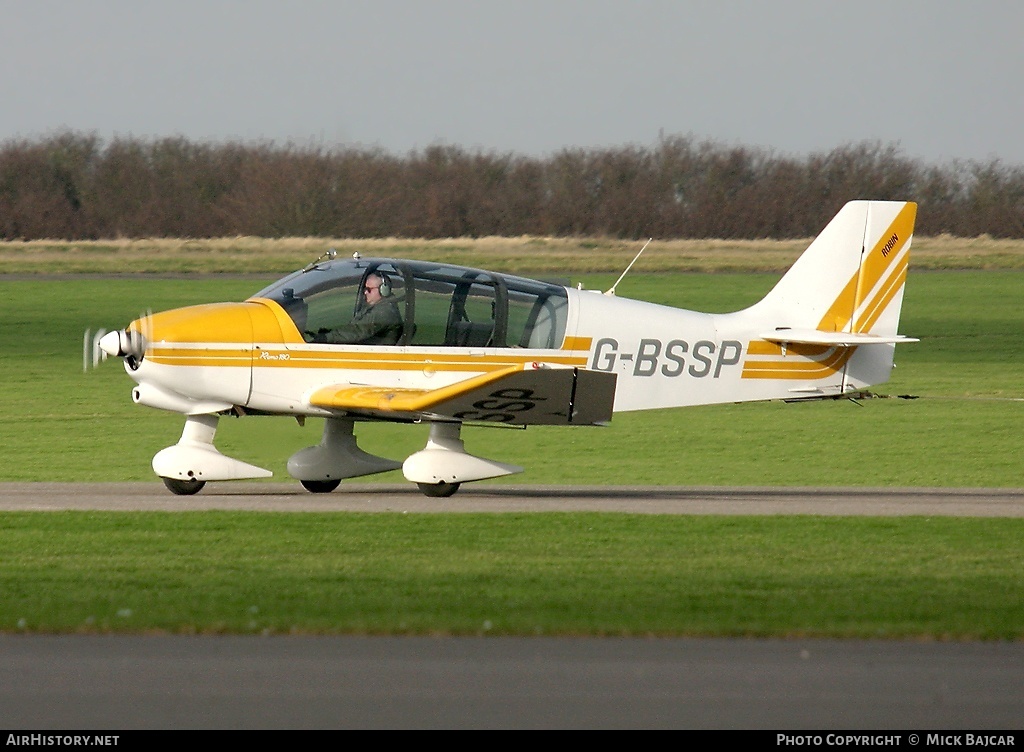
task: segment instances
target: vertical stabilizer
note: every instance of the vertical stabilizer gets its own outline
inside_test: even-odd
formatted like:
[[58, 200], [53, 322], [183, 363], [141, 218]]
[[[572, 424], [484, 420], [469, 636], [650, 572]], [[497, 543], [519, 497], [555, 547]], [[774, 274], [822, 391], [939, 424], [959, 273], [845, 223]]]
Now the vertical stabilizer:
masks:
[[765, 298], [752, 309], [780, 326], [829, 332], [865, 333], [886, 336], [896, 335], [916, 214], [916, 203], [887, 201], [854, 201], [846, 204]]
[[[778, 353], [768, 347], [754, 345], [748, 355], [755, 356], [745, 367], [744, 378], [769, 378], [807, 382], [798, 389], [841, 394], [886, 381], [892, 369], [896, 342], [916, 341], [897, 334], [917, 208], [915, 203], [891, 201], [854, 201], [846, 204], [764, 299], [742, 313], [764, 323], [761, 338], [782, 348]], [[808, 359], [807, 369], [786, 361], [787, 354]]]

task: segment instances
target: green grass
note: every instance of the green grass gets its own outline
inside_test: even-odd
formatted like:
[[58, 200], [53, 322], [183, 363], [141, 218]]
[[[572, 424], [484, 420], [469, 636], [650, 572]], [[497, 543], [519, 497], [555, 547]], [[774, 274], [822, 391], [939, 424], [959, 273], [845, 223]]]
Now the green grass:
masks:
[[[430, 634], [793, 635], [1018, 640], [1024, 638], [1024, 551], [1020, 519], [651, 516], [622, 514], [426, 515], [57, 512], [0, 514], [0, 632], [266, 632]], [[1024, 312], [1019, 302], [1024, 272], [911, 272], [900, 330], [923, 341], [900, 347], [894, 378], [858, 406], [850, 401], [724, 405], [617, 415], [608, 428], [506, 430], [468, 427], [463, 434], [470, 452], [525, 466], [527, 473], [496, 482], [590, 484], [1024, 487], [1020, 429], [1024, 422]], [[6, 280], [0, 319], [0, 481], [154, 481], [150, 458], [180, 435], [182, 417], [132, 405], [131, 382], [117, 361], [82, 373], [82, 334], [86, 327], [119, 328], [143, 310], [246, 297], [265, 284], [259, 279]], [[779, 276], [763, 274], [628, 276], [617, 293], [707, 311], [735, 310], [758, 300]], [[256, 417], [223, 420], [216, 441], [225, 453], [271, 469], [281, 481], [291, 452], [319, 441], [320, 422]], [[364, 449], [399, 459], [424, 446], [424, 426], [359, 425], [356, 432]], [[586, 286], [607, 289], [617, 275], [585, 277]], [[365, 482], [402, 480], [391, 472]]]
[[695, 517], [584, 513], [478, 515], [191, 513], [10, 513], [0, 516], [0, 544], [5, 554], [0, 573], [0, 631], [98, 632], [390, 634], [839, 636], [864, 638], [1019, 639], [1024, 635], [1024, 520], [920, 518]]

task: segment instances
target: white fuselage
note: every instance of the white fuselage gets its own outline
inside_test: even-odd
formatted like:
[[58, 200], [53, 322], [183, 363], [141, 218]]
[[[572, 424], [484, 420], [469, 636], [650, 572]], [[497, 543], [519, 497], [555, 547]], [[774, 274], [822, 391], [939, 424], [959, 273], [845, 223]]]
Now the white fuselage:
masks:
[[[886, 377], [865, 358], [858, 368], [857, 352], [868, 348], [778, 347], [758, 338], [766, 323], [747, 311], [725, 314], [705, 314], [583, 290], [568, 289], [566, 335], [561, 349], [536, 348], [377, 346], [314, 344], [275, 337], [253, 342], [176, 342], [172, 353], [162, 358], [159, 340], [153, 343], [157, 353], [128, 372], [137, 382], [205, 404], [222, 403], [255, 412], [327, 416], [333, 411], [308, 404], [308, 395], [330, 384], [417, 390], [436, 389], [516, 363], [535, 361], [616, 374], [615, 412], [793, 397], [811, 394], [837, 394], [873, 384]], [[243, 306], [267, 306], [266, 302], [250, 301]]]

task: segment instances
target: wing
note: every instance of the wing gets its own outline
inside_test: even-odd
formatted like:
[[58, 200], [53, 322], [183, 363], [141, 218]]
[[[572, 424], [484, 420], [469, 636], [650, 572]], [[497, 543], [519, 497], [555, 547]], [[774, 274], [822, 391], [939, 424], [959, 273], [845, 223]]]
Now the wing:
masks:
[[341, 385], [328, 386], [315, 391], [308, 400], [311, 405], [388, 419], [417, 419], [497, 422], [518, 425], [590, 425], [606, 423], [611, 420], [615, 389], [616, 374], [535, 362], [514, 365], [433, 390]]

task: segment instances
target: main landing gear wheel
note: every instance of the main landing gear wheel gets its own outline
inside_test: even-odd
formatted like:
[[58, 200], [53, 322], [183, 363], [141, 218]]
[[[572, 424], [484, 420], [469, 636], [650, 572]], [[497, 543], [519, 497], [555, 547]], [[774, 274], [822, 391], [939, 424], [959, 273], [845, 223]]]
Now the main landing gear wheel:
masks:
[[418, 488], [424, 495], [434, 498], [444, 498], [449, 497], [456, 493], [460, 487], [461, 483], [448, 483], [443, 481], [435, 484], [427, 483], [417, 483]]
[[206, 482], [193, 479], [186, 480], [163, 477], [161, 479], [167, 489], [176, 495], [191, 495], [195, 494], [203, 488]]
[[312, 493], [329, 493], [335, 490], [341, 483], [341, 479], [333, 479], [331, 480], [300, 480], [301, 485], [308, 491]]

